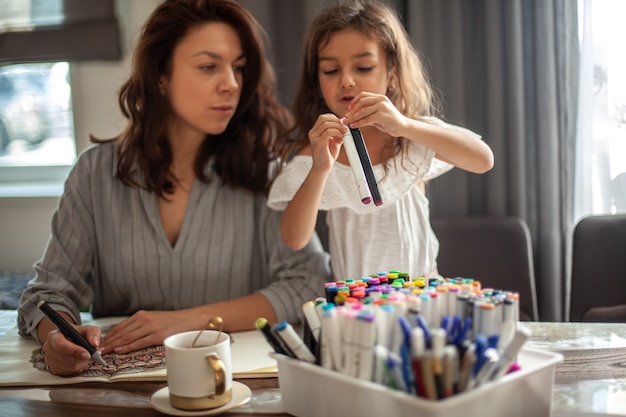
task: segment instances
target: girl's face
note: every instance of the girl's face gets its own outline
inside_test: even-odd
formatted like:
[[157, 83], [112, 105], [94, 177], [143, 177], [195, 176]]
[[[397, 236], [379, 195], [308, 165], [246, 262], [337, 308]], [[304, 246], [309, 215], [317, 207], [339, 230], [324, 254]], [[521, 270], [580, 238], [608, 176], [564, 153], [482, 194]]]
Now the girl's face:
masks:
[[235, 112], [241, 93], [245, 60], [238, 34], [230, 25], [223, 23], [209, 23], [191, 29], [173, 51], [171, 74], [169, 78], [165, 75], [160, 78], [161, 89], [168, 98], [172, 111], [172, 122], [169, 133], [175, 138], [185, 135], [203, 140], [207, 134], [218, 134], [224, 131]]
[[384, 95], [391, 80], [391, 72], [388, 71], [386, 54], [378, 42], [353, 29], [347, 29], [335, 33], [330, 36], [329, 42], [318, 50], [319, 61], [318, 68], [318, 78], [321, 90], [325, 103], [332, 112], [340, 118], [347, 112], [350, 102], [361, 91]]

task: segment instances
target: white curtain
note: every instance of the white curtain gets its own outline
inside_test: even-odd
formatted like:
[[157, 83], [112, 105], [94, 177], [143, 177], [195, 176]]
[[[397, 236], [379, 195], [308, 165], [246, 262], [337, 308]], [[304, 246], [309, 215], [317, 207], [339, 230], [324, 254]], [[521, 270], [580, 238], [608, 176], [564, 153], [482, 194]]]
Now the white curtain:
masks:
[[626, 3], [621, 0], [579, 0], [581, 51], [577, 139], [574, 217], [576, 221], [587, 215], [626, 212], [626, 83], [624, 75], [626, 68], [626, 59], [623, 52], [623, 41], [626, 37], [626, 29], [623, 23], [623, 17], [626, 13]]

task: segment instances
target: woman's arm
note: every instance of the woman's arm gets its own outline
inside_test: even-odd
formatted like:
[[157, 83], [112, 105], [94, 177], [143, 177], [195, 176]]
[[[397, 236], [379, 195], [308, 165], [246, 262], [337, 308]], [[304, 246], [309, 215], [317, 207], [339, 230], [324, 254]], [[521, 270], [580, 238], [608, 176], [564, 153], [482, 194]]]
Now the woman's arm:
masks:
[[[70, 323], [80, 324], [79, 307], [89, 305], [92, 291], [86, 280], [91, 271], [93, 249], [93, 231], [91, 227], [93, 215], [89, 193], [90, 168], [87, 157], [81, 157], [71, 172], [65, 184], [65, 189], [51, 223], [51, 236], [42, 259], [35, 264], [36, 277], [29, 284], [22, 294], [18, 315], [18, 326], [21, 336], [30, 336], [41, 342], [46, 362], [52, 373], [59, 375], [74, 375], [87, 368], [92, 358], [87, 350], [69, 341], [57, 328], [36, 306], [41, 299], [46, 300], [54, 309]], [[93, 326], [75, 326], [94, 348], [99, 346], [100, 329]]]
[[210, 319], [218, 316], [222, 318], [224, 325], [223, 330], [229, 332], [252, 330], [257, 317], [265, 317], [270, 323], [275, 323], [277, 319], [275, 311], [266, 297], [259, 293], [254, 293], [238, 298], [181, 310], [169, 311], [151, 311], [141, 310], [119, 323], [109, 330], [103, 339], [101, 345], [103, 354], [113, 352], [124, 353], [155, 345], [161, 345], [168, 336], [187, 331], [202, 329], [206, 329]]
[[90, 305], [93, 292], [87, 281], [87, 277], [91, 274], [93, 252], [93, 210], [90, 204], [89, 186], [90, 171], [88, 158], [83, 155], [71, 171], [65, 184], [65, 190], [60, 200], [59, 205], [52, 218], [51, 227], [51, 235], [42, 258], [35, 265], [36, 276], [22, 293], [20, 306], [18, 310], [18, 330], [23, 337], [29, 335], [43, 342], [42, 336], [48, 335], [46, 330], [37, 328], [45, 315], [36, 307], [40, 299], [44, 299], [57, 311], [66, 313], [71, 322], [80, 324], [79, 308]]

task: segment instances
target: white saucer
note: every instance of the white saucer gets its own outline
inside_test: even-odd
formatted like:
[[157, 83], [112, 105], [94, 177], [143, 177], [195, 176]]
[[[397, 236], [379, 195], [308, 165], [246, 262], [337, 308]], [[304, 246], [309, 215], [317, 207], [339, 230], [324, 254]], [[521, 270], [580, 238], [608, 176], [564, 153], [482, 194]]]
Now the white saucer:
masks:
[[155, 392], [151, 397], [150, 404], [156, 410], [165, 414], [176, 416], [209, 416], [223, 413], [235, 407], [248, 403], [252, 396], [252, 392], [248, 386], [233, 380], [232, 391], [232, 397], [230, 402], [220, 407], [207, 410], [191, 411], [187, 411], [175, 408], [170, 404], [169, 397], [169, 388], [165, 387]]

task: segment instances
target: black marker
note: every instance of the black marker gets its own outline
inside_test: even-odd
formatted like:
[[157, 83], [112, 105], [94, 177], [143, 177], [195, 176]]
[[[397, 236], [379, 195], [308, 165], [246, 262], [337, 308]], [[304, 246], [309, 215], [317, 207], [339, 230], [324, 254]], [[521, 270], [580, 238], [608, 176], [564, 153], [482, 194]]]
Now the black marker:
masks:
[[60, 331], [74, 343], [86, 349], [90, 354], [92, 359], [95, 360], [104, 366], [109, 366], [102, 357], [100, 352], [95, 348], [69, 323], [43, 300], [41, 300], [37, 305], [44, 314], [58, 327]]
[[255, 321], [255, 327], [263, 333], [267, 341], [274, 350], [275, 352], [295, 358], [295, 356], [283, 343], [278, 336], [274, 332], [271, 327], [271, 326], [265, 318], [261, 317]]
[[349, 128], [352, 135], [361, 164], [366, 178], [368, 187], [372, 196], [375, 205], [378, 206], [383, 204], [383, 200], [379, 191], [377, 182], [369, 155], [360, 129]]

